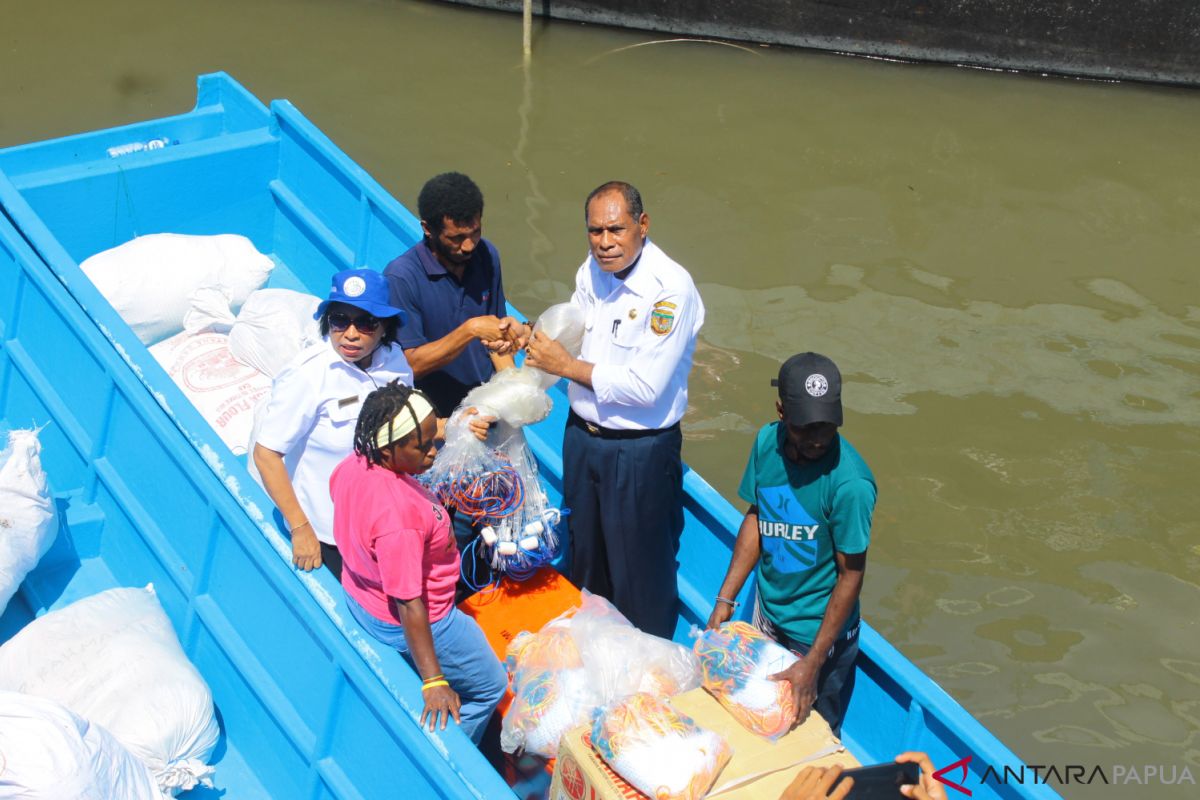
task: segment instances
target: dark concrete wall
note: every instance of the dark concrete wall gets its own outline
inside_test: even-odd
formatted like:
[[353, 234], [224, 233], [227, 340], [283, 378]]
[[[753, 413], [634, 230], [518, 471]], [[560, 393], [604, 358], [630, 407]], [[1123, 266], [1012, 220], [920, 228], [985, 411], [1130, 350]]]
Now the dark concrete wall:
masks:
[[[860, 0], [534, 0], [534, 13], [563, 19], [672, 33], [807, 47], [883, 57], [934, 61], [1112, 79], [1126, 79], [1200, 85], [1200, 2], [1193, 0]], [[461, 4], [520, 12], [523, 0], [449, 0]]]

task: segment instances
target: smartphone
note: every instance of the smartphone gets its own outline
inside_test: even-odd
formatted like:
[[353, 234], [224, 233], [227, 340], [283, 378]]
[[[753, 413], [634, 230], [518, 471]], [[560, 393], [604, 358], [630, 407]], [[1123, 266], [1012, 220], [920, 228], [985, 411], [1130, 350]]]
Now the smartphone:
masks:
[[906, 762], [902, 763], [892, 762], [845, 770], [832, 788], [836, 788], [845, 778], [854, 778], [853, 787], [847, 796], [847, 800], [894, 800], [905, 797], [899, 790], [902, 785], [917, 785], [920, 780], [920, 770], [918, 764]]

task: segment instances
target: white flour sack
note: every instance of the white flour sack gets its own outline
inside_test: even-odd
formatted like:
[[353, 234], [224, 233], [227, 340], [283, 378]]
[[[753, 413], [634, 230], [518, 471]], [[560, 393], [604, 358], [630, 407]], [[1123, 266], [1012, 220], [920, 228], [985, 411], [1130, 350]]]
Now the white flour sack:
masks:
[[228, 334], [207, 331], [198, 333], [181, 333], [150, 347], [149, 351], [235, 455], [245, 454], [253, 421], [254, 410], [259, 401], [270, 394], [271, 378], [234, 358], [230, 350]]
[[210, 787], [213, 768], [207, 765], [219, 738], [211, 692], [180, 646], [170, 622], [150, 585], [143, 589], [121, 588], [108, 590], [37, 618], [0, 648], [0, 688], [54, 700], [81, 717], [106, 729], [126, 748], [148, 766], [162, 792], [172, 795], [201, 783]]
[[87, 259], [79, 266], [144, 344], [150, 344], [181, 331], [194, 292], [203, 288], [214, 288], [222, 292], [233, 309], [239, 309], [251, 292], [265, 285], [275, 262], [258, 251], [247, 237], [234, 234], [203, 236], [162, 233], [139, 237]]
[[318, 323], [313, 316], [321, 300], [315, 296], [284, 289], [262, 289], [252, 293], [247, 299], [229, 330], [229, 346], [234, 357], [272, 378], [302, 350], [321, 340]]
[[7, 446], [0, 454], [0, 614], [4, 610], [26, 576], [37, 564], [51, 546], [57, 531], [55, 508], [47, 487], [46, 476], [40, 461], [40, 444], [36, 430], [14, 430], [9, 433]]
[[101, 726], [86, 721], [54, 701], [15, 692], [0, 691], [0, 798], [19, 798], [26, 800], [159, 800], [163, 798], [147, 767]]

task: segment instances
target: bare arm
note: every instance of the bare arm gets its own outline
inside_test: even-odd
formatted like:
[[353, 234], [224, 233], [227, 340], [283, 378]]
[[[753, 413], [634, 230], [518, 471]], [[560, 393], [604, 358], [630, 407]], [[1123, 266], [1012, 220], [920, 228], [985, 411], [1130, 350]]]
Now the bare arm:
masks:
[[265, 490], [280, 511], [291, 534], [294, 565], [307, 571], [318, 568], [322, 565], [319, 541], [299, 502], [287, 473], [282, 454], [256, 443], [253, 453], [254, 462], [261, 476]]
[[500, 320], [494, 316], [481, 316], [469, 319], [441, 338], [416, 347], [405, 349], [404, 353], [414, 373], [414, 378], [420, 378], [444, 367], [460, 355], [473, 340], [489, 341], [501, 339], [503, 335], [500, 326]]
[[[427, 682], [432, 678], [441, 675], [441, 668], [436, 655], [426, 606], [421, 598], [402, 600], [392, 597], [393, 608], [404, 629], [405, 638], [413, 661], [422, 680]], [[456, 722], [460, 721], [459, 711], [460, 701], [458, 696], [449, 685], [423, 688], [424, 708], [419, 722], [423, 726], [428, 717], [430, 730], [434, 730], [439, 720], [443, 731], [452, 715]]]
[[[760, 556], [761, 544], [758, 528], [757, 505], [751, 505], [747, 511], [739, 529], [729, 567], [717, 596], [731, 601], [740, 593], [746, 580], [757, 564]], [[732, 617], [733, 607], [727, 603], [717, 601], [709, 618], [707, 628], [715, 629]]]

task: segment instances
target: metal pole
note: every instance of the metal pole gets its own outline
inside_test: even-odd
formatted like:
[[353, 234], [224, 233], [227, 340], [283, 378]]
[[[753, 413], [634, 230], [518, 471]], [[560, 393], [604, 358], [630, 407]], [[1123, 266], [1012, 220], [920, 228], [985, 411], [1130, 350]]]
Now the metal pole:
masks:
[[532, 38], [531, 34], [532, 22], [532, 0], [524, 0], [523, 7], [523, 53], [527, 56], [531, 54], [532, 50]]

